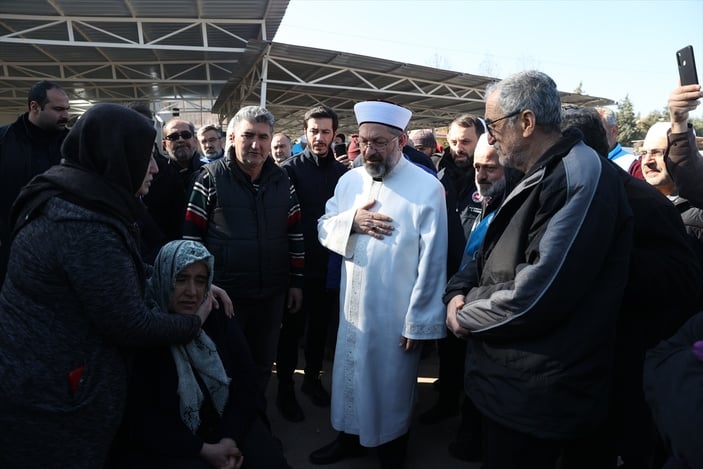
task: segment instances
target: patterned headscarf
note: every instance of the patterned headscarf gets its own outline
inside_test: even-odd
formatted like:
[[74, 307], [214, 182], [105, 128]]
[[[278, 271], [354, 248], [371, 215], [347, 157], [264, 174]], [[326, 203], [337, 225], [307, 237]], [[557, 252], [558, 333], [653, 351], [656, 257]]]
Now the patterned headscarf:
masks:
[[174, 291], [177, 274], [188, 266], [197, 262], [204, 262], [208, 269], [209, 277], [205, 292], [206, 296], [210, 290], [214, 273], [214, 258], [203, 244], [195, 241], [177, 240], [168, 243], [162, 247], [154, 263], [154, 271], [149, 283], [149, 300], [163, 311], [167, 311]]
[[[194, 434], [200, 426], [200, 411], [204, 398], [202, 391], [194, 374], [195, 370], [207, 388], [216, 410], [221, 416], [229, 396], [229, 380], [215, 346], [211, 339], [201, 330], [197, 337], [187, 344], [170, 346], [178, 374], [178, 393], [180, 401], [180, 413], [183, 421]], [[162, 310], [167, 311], [173, 294], [178, 273], [188, 266], [197, 262], [204, 262], [208, 268], [209, 276], [205, 292], [206, 296], [210, 289], [213, 276], [214, 258], [201, 243], [193, 241], [179, 240], [170, 242], [162, 247], [155, 261], [153, 274], [148, 284], [148, 298]]]

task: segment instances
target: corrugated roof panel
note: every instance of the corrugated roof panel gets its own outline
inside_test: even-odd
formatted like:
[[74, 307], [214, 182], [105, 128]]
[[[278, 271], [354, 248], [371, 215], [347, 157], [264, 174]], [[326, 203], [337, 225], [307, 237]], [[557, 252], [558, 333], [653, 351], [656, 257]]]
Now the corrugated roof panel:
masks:
[[[261, 89], [261, 61], [286, 12], [289, 0], [104, 0], [5, 0], [0, 3], [0, 103], [3, 109], [20, 112], [26, 109], [26, 90], [39, 79], [53, 79], [66, 88], [70, 96], [97, 101], [125, 102], [137, 99], [163, 103], [185, 100], [184, 106], [199, 105], [209, 108], [214, 101], [222, 118], [231, 116], [240, 104], [259, 104]], [[272, 60], [268, 69], [267, 104], [277, 117], [281, 129], [299, 128], [302, 115], [310, 106], [323, 103], [336, 109], [347, 125], [353, 125], [352, 105], [359, 100], [381, 98], [407, 106], [414, 112], [413, 123], [430, 127], [460, 112], [483, 112], [483, 88], [494, 79], [349, 53], [275, 43], [270, 46]], [[563, 101], [588, 104], [610, 102], [604, 99], [566, 93]], [[66, 27], [69, 20], [73, 22], [73, 43]], [[139, 44], [139, 26], [143, 33], [144, 45]]]

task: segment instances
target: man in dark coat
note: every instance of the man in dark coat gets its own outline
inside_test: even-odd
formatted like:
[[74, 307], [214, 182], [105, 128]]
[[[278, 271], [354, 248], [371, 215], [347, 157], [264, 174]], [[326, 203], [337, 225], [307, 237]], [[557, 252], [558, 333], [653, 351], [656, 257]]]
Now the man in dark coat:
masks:
[[325, 203], [332, 197], [338, 180], [346, 172], [347, 167], [335, 159], [332, 146], [338, 126], [338, 117], [332, 109], [319, 105], [307, 111], [304, 117], [303, 129], [309, 143], [304, 151], [285, 161], [281, 166], [287, 173], [296, 189], [301, 209], [305, 254], [304, 287], [303, 294], [305, 301], [302, 310], [294, 314], [288, 313], [284, 314], [277, 355], [277, 375], [279, 383], [277, 405], [283, 416], [290, 421], [299, 421], [305, 418], [294, 394], [293, 376], [297, 363], [299, 337], [305, 336], [305, 377], [301, 389], [315, 405], [326, 407], [330, 401], [330, 395], [320, 382], [324, 350], [331, 317], [337, 309], [335, 305], [339, 300], [338, 291], [331, 292], [326, 286], [329, 252], [318, 240], [317, 221], [325, 212]]
[[[634, 218], [633, 243], [628, 279], [620, 310], [616, 340], [615, 369], [608, 429], [601, 433], [603, 440], [590, 445], [588, 452], [593, 454], [602, 453], [604, 460], [598, 467], [614, 467], [618, 456], [629, 466], [648, 468], [661, 467], [664, 463], [665, 451], [644, 398], [642, 377], [645, 352], [657, 343], [673, 334], [698, 308], [701, 288], [701, 267], [692, 247], [692, 242], [699, 243], [688, 236], [677, 210], [665, 196], [645, 181], [629, 175], [624, 171], [618, 171]], [[595, 149], [604, 160], [608, 154], [608, 140], [599, 114], [594, 108], [569, 108], [562, 112], [562, 129], [576, 128], [582, 132], [584, 143]], [[657, 277], [657, 288], [668, 293], [664, 295], [643, 294], [642, 286], [647, 284]]]
[[[522, 171], [526, 175], [510, 193], [490, 223], [475, 261], [464, 269], [473, 279], [473, 289], [447, 293], [447, 323], [455, 334], [467, 337], [465, 390], [482, 415], [483, 461], [485, 468], [553, 467], [561, 457], [564, 467], [575, 467], [569, 450], [593, 439], [605, 422], [608, 413], [617, 316], [627, 277], [632, 241], [632, 215], [617, 168], [605, 163], [594, 150], [582, 143], [580, 132], [560, 134], [561, 102], [555, 82], [542, 72], [530, 71], [513, 74], [487, 91], [486, 120], [490, 143], [497, 149], [502, 164]], [[580, 467], [591, 467], [583, 459], [589, 455], [578, 452]]]
[[161, 247], [169, 241], [180, 239], [182, 235], [183, 223], [188, 197], [196, 177], [204, 163], [200, 159], [194, 126], [191, 122], [180, 119], [172, 119], [164, 125], [162, 145], [167, 155], [157, 154], [155, 156], [159, 171], [154, 180], [149, 194], [142, 199], [148, 210], [148, 214], [154, 223], [145, 223], [147, 231], [143, 236], [151, 241], [145, 254], [145, 261], [152, 262]]
[[60, 146], [68, 132], [66, 128], [69, 118], [70, 105], [68, 96], [58, 84], [42, 80], [31, 87], [28, 96], [28, 111], [20, 116], [14, 123], [0, 127], [0, 286], [5, 276], [10, 246], [10, 231], [8, 220], [10, 209], [21, 188], [30, 181], [32, 177], [43, 172], [60, 161]]
[[301, 307], [303, 295], [304, 244], [301, 222], [301, 214], [296, 191], [286, 172], [275, 164], [269, 152], [274, 126], [274, 117], [270, 112], [260, 106], [245, 106], [233, 117], [228, 126], [225, 157], [205, 166], [197, 178], [190, 196], [184, 224], [184, 238], [203, 242], [215, 258], [214, 280], [227, 291], [237, 309], [236, 315], [252, 350], [252, 354], [260, 373], [259, 390], [263, 399], [275, 357], [282, 318], [286, 306], [291, 313], [296, 313]]

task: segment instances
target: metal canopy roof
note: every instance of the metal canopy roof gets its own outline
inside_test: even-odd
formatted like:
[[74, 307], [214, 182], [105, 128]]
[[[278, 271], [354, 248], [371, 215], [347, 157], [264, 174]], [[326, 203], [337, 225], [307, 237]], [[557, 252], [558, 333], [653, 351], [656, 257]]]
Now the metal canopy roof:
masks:
[[[225, 86], [213, 108], [224, 119], [232, 116], [243, 105], [260, 103], [263, 94], [266, 98], [266, 107], [277, 117], [277, 127], [301, 129], [303, 112], [315, 105], [323, 104], [335, 109], [340, 117], [340, 121], [350, 125], [354, 124], [353, 103], [370, 99], [382, 99], [402, 105], [413, 111], [411, 128], [433, 128], [445, 126], [457, 115], [464, 113], [483, 115], [485, 89], [488, 84], [495, 82], [496, 78], [468, 74], [341, 52], [275, 43], [269, 44], [262, 41], [250, 41], [243, 55], [242, 64]], [[613, 104], [612, 100], [573, 93], [562, 93], [562, 102], [585, 106]]]
[[288, 0], [174, 0], [167, 2], [151, 0], [19, 0], [2, 2], [0, 6], [0, 104], [5, 108], [16, 108], [18, 113], [25, 112], [27, 91], [32, 84], [41, 79], [56, 81], [64, 87], [72, 100], [86, 100], [86, 106], [99, 101], [122, 102], [145, 99], [151, 102], [183, 100], [186, 106], [210, 108], [223, 86], [235, 70], [249, 40], [254, 39], [270, 41], [276, 33], [288, 4]]
[[[157, 0], [4, 0], [0, 6], [0, 106], [17, 114], [25, 111], [27, 91], [37, 80], [46, 79], [60, 83], [71, 97], [73, 109], [80, 112], [96, 102], [149, 101], [155, 111], [178, 107], [183, 111], [214, 112], [225, 122], [243, 105], [264, 104], [277, 117], [277, 130], [301, 130], [304, 111], [318, 104], [328, 105], [339, 113], [342, 125], [353, 126], [353, 104], [364, 99], [385, 99], [410, 108], [414, 114], [411, 127], [442, 127], [463, 111], [482, 115], [485, 86], [496, 79], [359, 55], [270, 42], [280, 25], [289, 0], [172, 0], [167, 3]], [[612, 104], [612, 100], [563, 92], [563, 102], [582, 105]]]

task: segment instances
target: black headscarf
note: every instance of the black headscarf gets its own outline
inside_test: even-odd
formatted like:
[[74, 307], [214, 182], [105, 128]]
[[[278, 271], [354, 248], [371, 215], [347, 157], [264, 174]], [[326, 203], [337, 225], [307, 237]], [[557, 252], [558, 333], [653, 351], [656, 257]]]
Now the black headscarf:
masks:
[[134, 110], [116, 104], [97, 104], [85, 113], [77, 122], [66, 137], [61, 148], [62, 162], [36, 177], [22, 189], [11, 211], [10, 220], [16, 233], [32, 215], [40, 207], [51, 197], [57, 196], [88, 209], [118, 218], [129, 227], [141, 216], [143, 205], [136, 195], [144, 179], [149, 163], [156, 133], [150, 121]]

